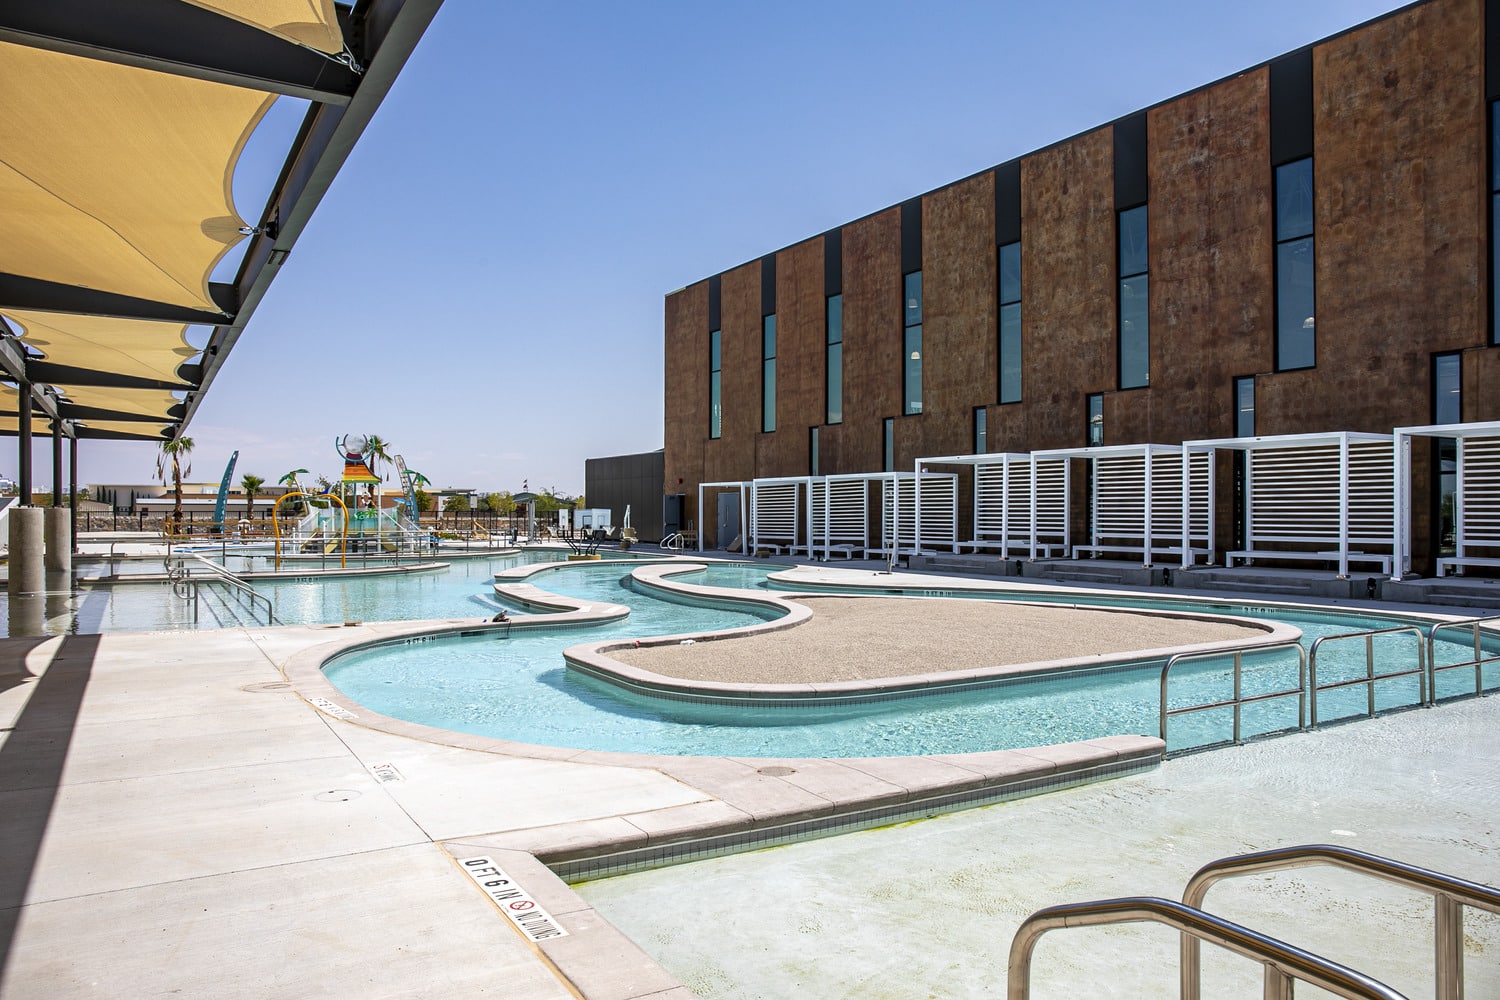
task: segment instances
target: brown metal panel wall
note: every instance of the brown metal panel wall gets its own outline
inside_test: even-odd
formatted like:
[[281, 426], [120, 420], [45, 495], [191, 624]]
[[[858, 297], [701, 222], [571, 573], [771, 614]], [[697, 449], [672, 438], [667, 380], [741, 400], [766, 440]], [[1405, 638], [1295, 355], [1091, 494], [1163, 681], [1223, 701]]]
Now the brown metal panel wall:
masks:
[[1480, 0], [1433, 0], [1314, 49], [1317, 343], [1317, 368], [1266, 379], [1257, 394], [1257, 428], [1266, 434], [1336, 429], [1385, 432], [1398, 425], [1430, 421], [1430, 353], [1479, 346], [1485, 337], [1484, 139], [1483, 6]]
[[772, 434], [757, 434], [755, 464], [757, 477], [802, 476], [809, 472], [809, 428], [822, 423], [825, 415], [825, 308], [822, 238], [816, 238], [778, 252], [776, 264], [777, 348], [777, 430]]
[[[843, 228], [844, 422], [837, 466], [825, 469], [826, 473], [861, 473], [881, 470], [883, 458], [882, 419], [901, 414], [901, 357], [902, 335], [900, 208], [896, 206]], [[901, 430], [898, 426], [897, 444], [900, 448]]]
[[754, 478], [755, 439], [761, 432], [761, 364], [762, 326], [761, 299], [761, 262], [756, 260], [723, 274], [721, 281], [722, 438], [705, 442], [704, 477], [706, 481], [739, 481]]
[[[690, 506], [696, 503], [696, 484], [703, 479], [704, 445], [709, 433], [708, 387], [709, 379], [709, 302], [708, 281], [703, 281], [668, 295], [665, 304], [664, 465], [662, 489], [664, 493], [686, 492]], [[696, 512], [685, 515], [696, 518]]]
[[989, 437], [991, 451], [1022, 451], [1084, 445], [1087, 394], [1112, 390], [1116, 384], [1115, 335], [1115, 226], [1112, 131], [1105, 127], [1022, 160], [1022, 274], [1023, 402], [991, 409]]
[[1271, 371], [1274, 318], [1274, 231], [1268, 122], [1268, 72], [1263, 68], [1152, 110], [1148, 132], [1150, 261], [1150, 388], [1125, 391], [1106, 399], [1106, 432], [1109, 443], [1173, 443], [1195, 438], [1232, 436], [1234, 429], [1233, 378]]
[[897, 420], [903, 470], [919, 455], [963, 454], [972, 450], [972, 407], [993, 401], [996, 395], [996, 255], [994, 243], [994, 172], [986, 172], [925, 197], [923, 209], [923, 413]]

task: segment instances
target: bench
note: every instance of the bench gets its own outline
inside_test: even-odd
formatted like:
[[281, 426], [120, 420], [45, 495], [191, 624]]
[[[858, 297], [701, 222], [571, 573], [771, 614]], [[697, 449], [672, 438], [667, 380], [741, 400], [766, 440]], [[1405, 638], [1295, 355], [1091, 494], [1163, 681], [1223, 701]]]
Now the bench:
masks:
[[[984, 549], [998, 549], [1002, 557], [1007, 557], [1014, 551], [1019, 551], [1022, 555], [1029, 556], [1032, 546], [1029, 538], [1025, 538], [1008, 541], [996, 538], [966, 540], [955, 543], [955, 550], [961, 553], [966, 547], [977, 553]], [[1053, 558], [1055, 554], [1060, 556], [1065, 550], [1063, 543], [1038, 543], [1036, 547], [1044, 558]]]
[[[1248, 549], [1225, 552], [1225, 568], [1232, 568], [1236, 559], [1241, 559], [1247, 566], [1256, 558], [1328, 562], [1339, 562], [1340, 552], [1336, 550], [1309, 551]], [[1375, 563], [1379, 565], [1383, 574], [1388, 576], [1391, 572], [1392, 558], [1389, 554], [1368, 553], [1352, 550], [1346, 553], [1346, 560], [1351, 563]]]
[[1445, 577], [1445, 568], [1451, 568], [1455, 570], [1455, 575], [1462, 575], [1463, 567], [1468, 566], [1488, 567], [1493, 568], [1500, 567], [1500, 558], [1465, 556], [1453, 556], [1436, 559], [1436, 572], [1438, 577]]

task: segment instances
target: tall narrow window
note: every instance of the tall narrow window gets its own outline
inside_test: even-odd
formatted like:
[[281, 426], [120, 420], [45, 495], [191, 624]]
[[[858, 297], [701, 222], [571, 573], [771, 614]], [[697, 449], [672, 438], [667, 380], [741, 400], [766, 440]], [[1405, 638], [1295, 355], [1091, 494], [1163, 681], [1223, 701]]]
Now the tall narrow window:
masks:
[[1491, 257], [1491, 296], [1490, 341], [1491, 345], [1500, 345], [1500, 243], [1495, 242], [1500, 238], [1500, 100], [1489, 104], [1490, 118], [1490, 147], [1491, 231], [1490, 251]]
[[843, 357], [842, 350], [842, 294], [828, 296], [826, 303], [826, 424], [842, 424]]
[[1119, 271], [1118, 304], [1119, 385], [1123, 389], [1143, 387], [1149, 385], [1149, 324], [1148, 223], [1147, 206], [1142, 205], [1118, 213], [1118, 263]]
[[987, 431], [987, 411], [985, 407], [976, 407], [973, 411], [973, 454], [984, 454], [988, 452]]
[[903, 414], [920, 414], [923, 410], [922, 364], [922, 272], [917, 271], [904, 275], [903, 396]]
[[809, 475], [816, 476], [820, 475], [819, 432], [819, 427], [810, 427], [809, 442]]
[[1088, 411], [1087, 430], [1087, 443], [1089, 447], [1101, 446], [1104, 442], [1104, 427], [1103, 394], [1090, 394], [1087, 400]]
[[1001, 404], [1020, 402], [1022, 398], [1021, 287], [1021, 246], [1019, 242], [1013, 242], [1000, 247], [998, 253], [999, 287], [999, 390], [998, 399]]
[[763, 317], [763, 359], [762, 432], [774, 432], [776, 428], [776, 316], [772, 314]]
[[1276, 217], [1276, 313], [1277, 317], [1276, 368], [1281, 371], [1313, 367], [1315, 363], [1315, 305], [1313, 163], [1309, 156], [1278, 167], [1275, 174]]
[[[1437, 533], [1438, 556], [1454, 555], [1456, 542], [1456, 501], [1458, 457], [1456, 438], [1433, 438], [1436, 475], [1434, 479], [1436, 489]], [[1432, 375], [1432, 419], [1434, 424], [1454, 424], [1462, 421], [1461, 369], [1462, 355], [1457, 353], [1434, 355]]]
[[1255, 437], [1255, 380], [1252, 376], [1234, 379], [1234, 399], [1235, 403], [1234, 426], [1235, 437]]
[[895, 420], [891, 417], [886, 417], [883, 422], [883, 470], [887, 472], [894, 471], [895, 463], [894, 429]]
[[1461, 354], [1451, 353], [1433, 356], [1433, 405], [1432, 412], [1433, 422], [1437, 424], [1449, 424], [1462, 422], [1461, 389]]
[[721, 437], [722, 422], [721, 399], [721, 331], [715, 330], [709, 333], [710, 372], [709, 377], [709, 437], [714, 440]]

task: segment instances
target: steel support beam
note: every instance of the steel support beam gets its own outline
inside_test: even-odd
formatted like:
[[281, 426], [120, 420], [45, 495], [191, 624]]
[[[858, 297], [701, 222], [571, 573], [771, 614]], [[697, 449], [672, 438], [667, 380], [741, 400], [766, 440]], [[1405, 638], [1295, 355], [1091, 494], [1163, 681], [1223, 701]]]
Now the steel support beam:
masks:
[[69, 439], [69, 504], [71, 511], [71, 522], [70, 535], [72, 542], [72, 549], [75, 553], [79, 551], [77, 530], [79, 490], [78, 481], [78, 442], [76, 436]]
[[358, 76], [349, 66], [317, 52], [209, 10], [174, 0], [131, 0], [127, 3], [86, 0], [10, 0], [0, 7], [0, 40], [124, 65], [331, 104], [347, 104], [357, 87]]
[[210, 291], [221, 311], [216, 312], [159, 302], [8, 273], [0, 273], [0, 309], [82, 314], [173, 323], [215, 325], [233, 318], [236, 304], [233, 287], [220, 283], [210, 283]]
[[28, 359], [25, 365], [25, 374], [32, 381], [51, 385], [174, 391], [187, 391], [194, 387], [191, 383], [170, 381], [137, 376], [120, 375], [106, 371], [60, 365], [35, 359]]

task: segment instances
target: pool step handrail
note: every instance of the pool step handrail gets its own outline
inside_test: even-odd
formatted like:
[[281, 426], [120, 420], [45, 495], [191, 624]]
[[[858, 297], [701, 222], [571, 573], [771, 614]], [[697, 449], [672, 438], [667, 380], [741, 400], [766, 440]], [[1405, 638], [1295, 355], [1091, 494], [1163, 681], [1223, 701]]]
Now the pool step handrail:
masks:
[[[1184, 906], [1201, 910], [1208, 889], [1223, 879], [1321, 865], [1328, 865], [1433, 895], [1435, 903], [1434, 940], [1436, 1000], [1464, 1000], [1463, 937], [1462, 907], [1470, 906], [1500, 915], [1500, 889], [1338, 845], [1316, 844], [1280, 848], [1222, 858], [1200, 868], [1188, 882], [1183, 898]], [[1182, 1000], [1199, 1000], [1201, 993], [1201, 949], [1197, 938], [1184, 933], [1181, 944]]]
[[[1243, 743], [1241, 728], [1242, 705], [1294, 696], [1298, 697], [1298, 731], [1306, 730], [1307, 724], [1308, 653], [1297, 640], [1288, 641], [1265, 645], [1247, 645], [1225, 650], [1204, 650], [1179, 653], [1169, 658], [1163, 666], [1160, 677], [1159, 736], [1163, 742], [1167, 742], [1168, 720], [1173, 716], [1224, 708], [1233, 708], [1232, 742], [1236, 745]], [[1170, 673], [1180, 663], [1196, 660], [1224, 658], [1233, 657], [1233, 696], [1228, 700], [1176, 708], [1168, 708], [1168, 688]], [[1295, 650], [1298, 656], [1299, 680], [1298, 687], [1248, 696], [1242, 694], [1243, 656], [1246, 652], [1271, 653], [1289, 649]]]
[[[1012, 941], [1009, 954], [1007, 985], [1007, 1000], [1029, 1000], [1032, 957], [1037, 942], [1044, 933], [1060, 928], [1151, 922], [1174, 928], [1186, 939], [1205, 940], [1262, 964], [1264, 981], [1263, 997], [1267, 1000], [1292, 1000], [1295, 981], [1307, 982], [1346, 1000], [1408, 1000], [1403, 994], [1369, 976], [1275, 938], [1179, 902], [1155, 897], [1127, 897], [1053, 906], [1035, 912], [1023, 921]], [[1183, 997], [1187, 998], [1186, 966], [1180, 968]]]
[[[253, 612], [258, 604], [263, 603], [267, 613], [266, 625], [281, 625], [275, 614], [273, 601], [230, 570], [197, 553], [168, 555], [168, 577], [175, 595], [185, 600], [192, 600], [194, 607], [194, 622], [198, 622], [199, 610], [198, 582], [203, 579], [222, 584], [248, 597]], [[194, 576], [187, 561], [190, 557], [194, 559], [208, 571], [206, 576]]]
[[[1500, 661], [1500, 655], [1485, 656], [1482, 641], [1486, 634], [1485, 626], [1491, 626], [1487, 635], [1493, 639], [1500, 638], [1496, 630], [1500, 628], [1500, 614], [1435, 623], [1426, 632], [1426, 645], [1429, 676], [1428, 685], [1432, 702], [1436, 703], [1436, 675], [1439, 670], [1473, 668], [1475, 684], [1474, 696], [1479, 697], [1484, 695], [1483, 678], [1483, 666]], [[1464, 628], [1471, 630], [1474, 655], [1473, 660], [1439, 666], [1436, 662], [1436, 649], [1437, 635], [1441, 630]]]
[[[1357, 685], [1365, 685], [1367, 692], [1367, 717], [1374, 718], [1377, 713], [1375, 694], [1376, 682], [1414, 675], [1418, 677], [1420, 707], [1430, 706], [1429, 687], [1430, 673], [1427, 666], [1428, 643], [1421, 627], [1417, 625], [1403, 625], [1322, 636], [1312, 642], [1308, 658], [1308, 680], [1310, 704], [1310, 728], [1317, 729], [1319, 722], [1317, 693]], [[1317, 663], [1319, 654], [1324, 644], [1362, 638], [1365, 648], [1366, 676], [1319, 685], [1317, 679]], [[1417, 667], [1381, 674], [1375, 673], [1374, 641], [1379, 635], [1412, 634], [1417, 640]]]

